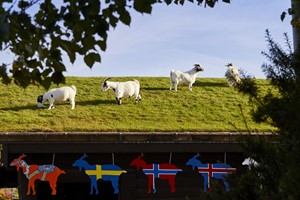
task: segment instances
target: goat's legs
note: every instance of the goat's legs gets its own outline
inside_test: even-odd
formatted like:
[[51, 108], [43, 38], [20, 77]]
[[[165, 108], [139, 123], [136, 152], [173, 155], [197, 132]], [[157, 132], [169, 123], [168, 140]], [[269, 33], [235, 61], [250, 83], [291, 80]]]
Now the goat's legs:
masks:
[[72, 111], [75, 107], [75, 101], [73, 100], [71, 100], [70, 103], [72, 107], [71, 106]]
[[175, 83], [174, 86], [175, 91], [177, 91], [177, 85], [179, 84]]
[[142, 99], [140, 94], [139, 93], [136, 97], [136, 102], [135, 100], [136, 105], [140, 100], [141, 102], [141, 98]]
[[189, 90], [192, 91], [192, 83], [190, 83], [189, 86]]
[[117, 97], [116, 96], [116, 100], [119, 106], [120, 105], [122, 104], [122, 99]]
[[173, 85], [173, 81], [171, 79], [170, 81], [170, 90], [172, 90]]

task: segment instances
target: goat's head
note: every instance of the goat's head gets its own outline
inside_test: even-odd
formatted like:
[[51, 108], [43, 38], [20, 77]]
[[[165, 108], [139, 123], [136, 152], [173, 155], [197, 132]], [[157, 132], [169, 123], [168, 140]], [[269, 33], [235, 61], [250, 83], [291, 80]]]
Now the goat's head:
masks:
[[228, 67], [229, 67], [234, 65], [231, 63], [226, 64], [228, 65], [224, 65]]
[[75, 161], [72, 165], [74, 167], [78, 167], [81, 172], [82, 170], [83, 165], [87, 162], [84, 160], [87, 156], [88, 157], [85, 153], [84, 156], [83, 156], [79, 159]]
[[134, 166], [138, 169], [140, 169], [145, 162], [145, 161], [141, 159], [144, 155], [143, 152], [139, 157], [135, 158], [130, 164], [130, 166]]
[[108, 77], [106, 78], [105, 78], [102, 84], [101, 91], [103, 91], [103, 92], [109, 89], [107, 81], [107, 80], [111, 79]]
[[242, 165], [247, 165], [250, 170], [252, 167], [258, 167], [259, 164], [253, 159], [249, 157], [245, 159], [242, 163]]
[[43, 95], [39, 95], [37, 99], [37, 105], [40, 109], [40, 107], [44, 107], [43, 102]]
[[198, 152], [194, 157], [188, 160], [186, 164], [188, 166], [192, 166], [193, 171], [194, 169], [202, 164], [200, 160], [197, 159], [200, 155]]
[[21, 165], [22, 158], [26, 157], [26, 155], [24, 154], [18, 157], [18, 158], [13, 160], [10, 164], [10, 166], [16, 166], [17, 168], [17, 170], [18, 172]]
[[204, 71], [204, 68], [201, 68], [203, 67], [199, 64], [194, 64], [194, 69], [197, 73], [198, 72]]

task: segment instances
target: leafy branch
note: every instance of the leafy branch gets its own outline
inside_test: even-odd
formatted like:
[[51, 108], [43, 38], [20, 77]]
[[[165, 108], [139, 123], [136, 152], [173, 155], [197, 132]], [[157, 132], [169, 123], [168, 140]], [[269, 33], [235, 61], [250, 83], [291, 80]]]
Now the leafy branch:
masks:
[[[107, 46], [108, 31], [112, 28], [115, 28], [120, 23], [127, 25], [131, 24], [130, 8], [140, 13], [151, 14], [153, 5], [159, 3], [184, 5], [184, 3], [188, 2], [210, 7], [214, 7], [218, 0], [109, 0], [104, 1], [96, 0], [91, 1], [85, 0], [67, 0], [55, 5], [52, 0], [4, 0], [0, 2], [0, 52], [7, 49], [15, 55], [12, 64], [2, 63], [0, 70], [0, 75], [3, 84], [7, 84], [12, 82], [24, 88], [31, 84], [41, 85], [47, 89], [54, 83], [57, 84], [66, 82], [63, 74], [66, 70], [62, 57], [63, 53], [67, 54], [72, 64], [76, 59], [76, 55], [82, 55], [85, 63], [91, 69], [96, 62], [101, 62], [101, 51], [105, 51]], [[230, 0], [222, 0], [226, 3], [230, 3]], [[13, 76], [8, 76], [9, 72]]]

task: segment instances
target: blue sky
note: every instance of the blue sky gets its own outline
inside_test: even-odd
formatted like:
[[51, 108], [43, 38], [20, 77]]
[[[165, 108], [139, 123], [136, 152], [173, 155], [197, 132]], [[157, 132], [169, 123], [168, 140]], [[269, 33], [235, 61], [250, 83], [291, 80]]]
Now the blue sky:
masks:
[[267, 50], [267, 44], [265, 40], [265, 30], [269, 29], [274, 39], [284, 46], [283, 34], [287, 32], [292, 40], [292, 29], [290, 25], [290, 15], [282, 23], [280, 19], [281, 13], [290, 7], [290, 1], [276, 0], [232, 0], [231, 4], [224, 3], [220, 0], [214, 8], [206, 8], [187, 2], [184, 6], [159, 4], [155, 5], [151, 15], [138, 13], [132, 10], [131, 14], [132, 20], [130, 27], [120, 23], [117, 27], [109, 32], [106, 52], [101, 52], [102, 62], [96, 63], [91, 70], [87, 67], [82, 58], [78, 57], [77, 61], [73, 64], [69, 63], [68, 58], [64, 59], [67, 69], [66, 76], [100, 76], [104, 77], [111, 76], [169, 76], [170, 69], [176, 69], [184, 71], [191, 69], [194, 63], [199, 63], [204, 67], [205, 71], [199, 74], [198, 77], [224, 77], [227, 63], [232, 63], [237, 67], [258, 78], [263, 78], [265, 77], [261, 70], [261, 65], [268, 60], [260, 53]]

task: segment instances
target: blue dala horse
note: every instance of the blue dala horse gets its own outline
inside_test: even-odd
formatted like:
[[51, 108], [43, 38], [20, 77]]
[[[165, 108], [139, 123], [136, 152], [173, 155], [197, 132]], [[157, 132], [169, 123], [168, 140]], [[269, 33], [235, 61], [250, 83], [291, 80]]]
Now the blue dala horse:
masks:
[[201, 154], [197, 154], [186, 163], [186, 165], [191, 166], [193, 170], [197, 169], [199, 173], [203, 176], [204, 180], [204, 192], [206, 192], [208, 187], [209, 191], [210, 189], [210, 178], [212, 177], [214, 178], [223, 180], [223, 182], [226, 188], [226, 191], [230, 191], [229, 183], [226, 180], [226, 175], [227, 177], [228, 173], [235, 172], [236, 170], [236, 168], [232, 168], [230, 165], [222, 163], [213, 163], [215, 164], [207, 163], [203, 163], [199, 160], [197, 159], [200, 155]]
[[83, 160], [88, 156], [86, 154], [79, 159], [75, 161], [72, 165], [74, 167], [78, 167], [81, 172], [83, 167], [85, 173], [89, 176], [91, 183], [91, 187], [90, 192], [91, 196], [94, 192], [93, 190], [95, 190], [95, 192], [96, 196], [99, 192], [97, 186], [97, 180], [100, 179], [107, 181], [111, 181], [112, 185], [114, 189], [114, 193], [117, 194], [118, 192], [118, 185], [119, 177], [122, 173], [126, 173], [126, 171], [121, 169], [119, 166], [111, 164], [99, 165], [90, 165], [87, 161]]

